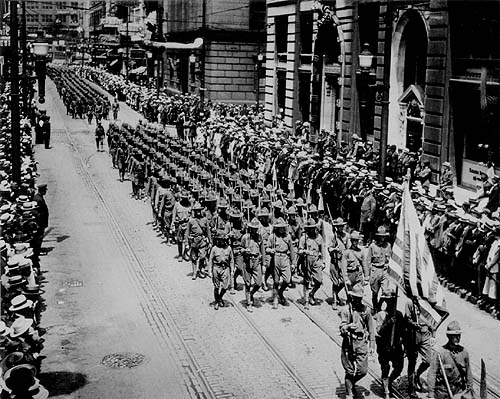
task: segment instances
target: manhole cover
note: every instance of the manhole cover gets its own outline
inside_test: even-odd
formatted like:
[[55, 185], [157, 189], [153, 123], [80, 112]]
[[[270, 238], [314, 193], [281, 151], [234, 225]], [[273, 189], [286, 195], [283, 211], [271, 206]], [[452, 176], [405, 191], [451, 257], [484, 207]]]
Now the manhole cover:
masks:
[[69, 280], [71, 281], [67, 281], [67, 286], [72, 287], [83, 287], [83, 281], [81, 280]]
[[119, 353], [115, 354], [111, 354], [106, 356], [102, 359], [102, 364], [108, 367], [113, 368], [121, 369], [126, 368], [131, 368], [136, 367], [140, 365], [144, 362], [145, 358], [144, 354], [132, 353]]

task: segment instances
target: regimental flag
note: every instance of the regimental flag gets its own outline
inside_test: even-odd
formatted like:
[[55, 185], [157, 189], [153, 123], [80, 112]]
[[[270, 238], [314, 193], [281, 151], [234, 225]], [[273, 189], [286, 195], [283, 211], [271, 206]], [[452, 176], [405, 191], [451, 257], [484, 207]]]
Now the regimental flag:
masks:
[[401, 210], [396, 239], [392, 249], [392, 256], [389, 262], [388, 273], [400, 287], [400, 292], [408, 298], [415, 298], [420, 306], [420, 316], [423, 321], [435, 330], [448, 317], [443, 289], [438, 280], [431, 255], [424, 235], [424, 231], [421, 225], [409, 191], [408, 184], [405, 184], [402, 197]]

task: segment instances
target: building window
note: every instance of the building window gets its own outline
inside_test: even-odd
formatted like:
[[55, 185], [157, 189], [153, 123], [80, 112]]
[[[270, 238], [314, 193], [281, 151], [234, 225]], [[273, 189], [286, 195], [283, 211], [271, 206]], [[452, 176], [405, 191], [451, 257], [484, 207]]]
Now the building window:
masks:
[[72, 1], [71, 3], [71, 7], [74, 8], [79, 7], [79, 3], [76, 1]]
[[313, 12], [305, 12], [300, 14], [300, 42], [301, 54], [312, 54], [313, 34]]
[[276, 51], [278, 54], [287, 53], [288, 26], [288, 16], [279, 16], [275, 18], [275, 29]]
[[277, 74], [276, 97], [277, 101], [276, 103], [277, 107], [276, 114], [280, 115], [281, 116], [285, 109], [286, 93], [286, 72], [284, 71], [278, 71]]
[[265, 26], [266, 16], [266, 0], [250, 0], [249, 5], [249, 29], [253, 31], [259, 31], [264, 30]]
[[299, 109], [301, 116], [303, 122], [309, 121], [310, 115], [310, 94], [311, 82], [310, 84], [311, 75], [308, 73], [301, 73], [299, 76]]
[[53, 17], [54, 16], [45, 14], [43, 15], [42, 16], [42, 23], [52, 23], [53, 21]]
[[42, 8], [45, 9], [52, 9], [53, 5], [52, 3], [44, 2], [42, 4]]
[[26, 18], [27, 23], [38, 23], [39, 20], [38, 15], [28, 14], [27, 13]]
[[74, 23], [78, 23], [78, 16], [77, 14], [73, 14], [69, 17], [71, 18], [71, 23], [76, 24]]

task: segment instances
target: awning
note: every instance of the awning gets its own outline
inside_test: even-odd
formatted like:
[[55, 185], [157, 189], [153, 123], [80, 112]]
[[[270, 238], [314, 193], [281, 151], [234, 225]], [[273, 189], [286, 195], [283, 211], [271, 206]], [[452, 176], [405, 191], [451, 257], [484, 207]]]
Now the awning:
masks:
[[203, 39], [201, 38], [197, 38], [191, 43], [168, 42], [160, 42], [145, 40], [144, 43], [146, 45], [150, 45], [154, 47], [162, 47], [168, 49], [196, 49], [200, 48], [203, 44]]
[[141, 66], [139, 67], [134, 69], [129, 72], [129, 74], [137, 74], [137, 75], [141, 74], [145, 74], [147, 69], [146, 66]]

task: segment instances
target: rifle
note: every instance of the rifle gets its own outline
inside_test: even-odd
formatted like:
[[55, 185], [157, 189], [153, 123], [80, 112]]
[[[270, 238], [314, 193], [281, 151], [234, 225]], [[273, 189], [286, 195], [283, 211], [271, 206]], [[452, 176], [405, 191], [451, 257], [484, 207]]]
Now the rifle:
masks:
[[447, 393], [448, 393], [450, 399], [453, 399], [453, 395], [444, 367], [441, 357], [440, 353], [438, 351], [437, 353], [438, 359], [441, 371], [441, 372], [443, 375], [443, 379], [445, 383], [447, 389]]
[[396, 286], [396, 296], [393, 314], [394, 320], [391, 331], [391, 336], [390, 343], [391, 349], [394, 345], [394, 342], [396, 326], [397, 316], [397, 305], [399, 286]]
[[[349, 315], [349, 323], [350, 325], [353, 321], [353, 312], [351, 298], [348, 290], [346, 282], [344, 278], [344, 288], [346, 292], [346, 302], [348, 307]], [[352, 340], [349, 332], [347, 332], [345, 337], [347, 341], [348, 347], [348, 355], [349, 359], [353, 359], [354, 353]]]

